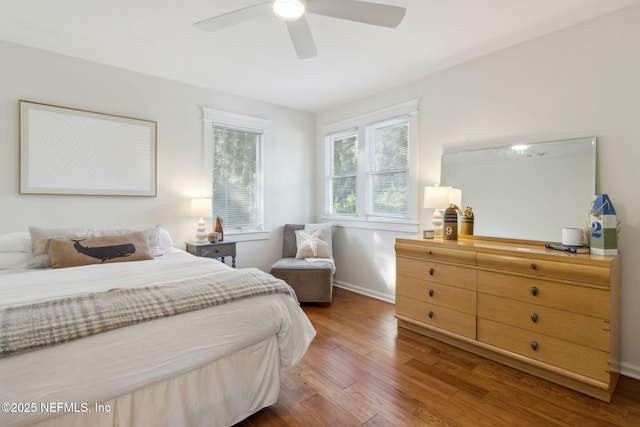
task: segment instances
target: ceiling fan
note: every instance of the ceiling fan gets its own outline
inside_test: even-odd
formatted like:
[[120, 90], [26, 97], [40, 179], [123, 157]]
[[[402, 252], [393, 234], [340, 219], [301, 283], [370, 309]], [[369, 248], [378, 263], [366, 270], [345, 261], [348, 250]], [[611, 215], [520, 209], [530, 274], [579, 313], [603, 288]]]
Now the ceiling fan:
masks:
[[309, 13], [379, 26], [394, 28], [400, 24], [406, 14], [406, 9], [402, 7], [356, 0], [276, 0], [274, 1], [266, 1], [204, 20], [193, 24], [198, 28], [204, 31], [212, 32], [235, 25], [241, 22], [264, 15], [270, 11], [285, 22], [299, 60], [317, 56], [317, 49], [304, 13]]

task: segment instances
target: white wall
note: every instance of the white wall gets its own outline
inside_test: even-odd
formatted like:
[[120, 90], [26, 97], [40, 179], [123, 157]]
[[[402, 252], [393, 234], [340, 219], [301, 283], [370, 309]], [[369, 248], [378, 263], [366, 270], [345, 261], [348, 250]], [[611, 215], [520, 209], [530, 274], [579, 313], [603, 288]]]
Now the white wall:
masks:
[[[270, 143], [265, 147], [266, 220], [274, 230], [269, 240], [238, 243], [238, 266], [251, 266], [267, 269], [282, 253], [282, 225], [287, 222], [309, 222], [314, 216], [313, 181], [314, 115], [227, 94], [217, 92], [4, 42], [0, 42], [0, 162], [0, 232], [26, 230], [29, 225], [61, 227], [69, 226], [116, 227], [162, 224], [171, 232], [177, 247], [184, 248], [183, 242], [194, 239], [195, 221], [190, 215], [190, 198], [201, 193], [202, 106], [271, 119], [272, 123]], [[158, 197], [152, 198], [18, 195], [18, 170], [18, 99], [152, 120], [158, 122], [157, 159]]]
[[[640, 199], [637, 188], [640, 182], [640, 129], [639, 122], [640, 84], [640, 6], [635, 6], [434, 74], [419, 80], [319, 115], [316, 126], [317, 132], [323, 125], [415, 98], [420, 98], [420, 188], [439, 182], [442, 146], [481, 145], [488, 142], [541, 141], [586, 136], [598, 136], [598, 167], [597, 192], [609, 194], [615, 206], [622, 228], [619, 246], [622, 257], [622, 369], [625, 374], [640, 378], [640, 344], [636, 329], [640, 322], [640, 262]], [[338, 231], [334, 244], [338, 258], [336, 280], [346, 286], [376, 295], [382, 293], [393, 296], [394, 275], [390, 273], [389, 262], [394, 256], [392, 239], [399, 234], [345, 228]], [[428, 222], [427, 213], [422, 211], [422, 223]], [[316, 206], [323, 206], [319, 198]]]

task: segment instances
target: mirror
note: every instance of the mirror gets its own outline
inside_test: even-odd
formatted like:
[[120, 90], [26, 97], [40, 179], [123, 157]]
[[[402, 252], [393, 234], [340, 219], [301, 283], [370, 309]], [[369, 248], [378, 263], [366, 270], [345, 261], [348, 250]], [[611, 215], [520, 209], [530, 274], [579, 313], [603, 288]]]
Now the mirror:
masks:
[[582, 228], [585, 215], [589, 213], [592, 201], [595, 196], [596, 166], [596, 137], [583, 138], [459, 152], [449, 152], [442, 155], [441, 185], [462, 189], [462, 209], [471, 206], [475, 216], [474, 235], [555, 242], [561, 241], [563, 227]]

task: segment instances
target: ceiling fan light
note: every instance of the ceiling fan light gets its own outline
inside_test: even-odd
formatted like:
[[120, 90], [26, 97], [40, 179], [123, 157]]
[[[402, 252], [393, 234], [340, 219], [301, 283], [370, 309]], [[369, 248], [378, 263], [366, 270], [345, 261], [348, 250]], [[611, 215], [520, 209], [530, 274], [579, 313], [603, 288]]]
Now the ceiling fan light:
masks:
[[273, 10], [276, 16], [284, 20], [293, 21], [298, 19], [302, 16], [305, 11], [305, 5], [303, 1], [299, 0], [276, 0], [273, 5]]

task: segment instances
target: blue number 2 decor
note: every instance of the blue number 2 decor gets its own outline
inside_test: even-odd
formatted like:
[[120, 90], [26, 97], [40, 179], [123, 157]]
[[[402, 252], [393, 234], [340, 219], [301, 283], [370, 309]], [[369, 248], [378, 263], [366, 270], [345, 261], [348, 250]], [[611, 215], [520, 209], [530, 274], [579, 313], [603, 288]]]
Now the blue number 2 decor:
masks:
[[600, 194], [595, 198], [590, 215], [590, 252], [599, 255], [617, 255], [617, 223], [616, 212], [612, 203], [607, 194]]

